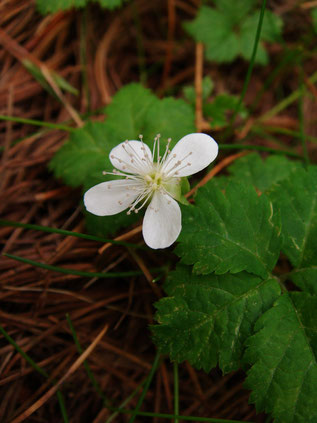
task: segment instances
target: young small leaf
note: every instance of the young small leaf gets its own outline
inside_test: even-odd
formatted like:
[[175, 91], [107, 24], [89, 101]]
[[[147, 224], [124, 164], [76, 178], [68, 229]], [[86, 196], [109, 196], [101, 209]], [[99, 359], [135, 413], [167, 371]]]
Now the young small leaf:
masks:
[[295, 292], [281, 296], [276, 302], [273, 307], [262, 316], [255, 325], [256, 334], [247, 341], [246, 361], [253, 365], [248, 374], [246, 386], [253, 391], [250, 398], [256, 405], [258, 411], [263, 411], [271, 413], [276, 423], [312, 423], [317, 421], [317, 409], [316, 405], [317, 387], [317, 297], [304, 293]]
[[157, 311], [156, 318], [160, 325], [153, 327], [154, 340], [163, 353], [168, 353], [172, 359], [178, 362], [189, 360], [195, 367], [210, 371], [218, 362], [221, 369], [226, 372], [239, 368], [245, 340], [252, 334], [253, 325], [263, 312], [270, 308], [281, 292], [279, 286], [275, 280], [264, 280], [244, 272], [233, 275], [228, 273], [224, 275], [218, 275], [212, 274], [205, 276], [192, 275], [189, 267], [179, 266], [176, 271], [171, 273], [164, 287], [169, 297], [161, 299], [156, 305]]
[[176, 248], [176, 253], [181, 257], [181, 261], [186, 264], [194, 264], [194, 272], [201, 274], [207, 274], [214, 271], [217, 275], [228, 272], [237, 273], [243, 270], [253, 273], [267, 279], [278, 258], [280, 250], [279, 229], [279, 218], [266, 195], [258, 196], [251, 184], [241, 184], [234, 182], [229, 183], [224, 194], [218, 186], [216, 181], [212, 180], [201, 189], [195, 198], [196, 202], [195, 206], [182, 207], [183, 217], [183, 229], [179, 238], [179, 244]]

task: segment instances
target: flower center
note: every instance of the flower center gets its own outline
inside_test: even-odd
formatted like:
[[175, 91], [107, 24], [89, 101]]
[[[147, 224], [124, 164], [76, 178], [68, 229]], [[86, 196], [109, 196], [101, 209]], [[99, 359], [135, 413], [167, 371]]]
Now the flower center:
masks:
[[136, 213], [150, 201], [154, 193], [158, 191], [163, 194], [177, 199], [179, 188], [180, 179], [177, 173], [184, 168], [192, 164], [187, 161], [192, 152], [190, 152], [184, 157], [176, 157], [175, 153], [171, 152], [169, 148], [172, 139], [168, 139], [165, 151], [162, 157], [160, 154], [160, 134], [155, 137], [152, 154], [148, 152], [148, 148], [143, 142], [143, 136], [140, 135], [141, 148], [136, 146], [134, 141], [126, 141], [121, 144], [121, 148], [125, 151], [125, 155], [117, 157], [112, 153], [111, 159], [116, 160], [123, 171], [119, 171], [115, 169], [111, 172], [102, 172], [105, 174], [110, 174], [125, 177], [126, 181], [121, 183], [126, 186], [128, 198], [131, 194], [134, 198], [129, 207], [127, 214], [131, 214], [132, 211]]

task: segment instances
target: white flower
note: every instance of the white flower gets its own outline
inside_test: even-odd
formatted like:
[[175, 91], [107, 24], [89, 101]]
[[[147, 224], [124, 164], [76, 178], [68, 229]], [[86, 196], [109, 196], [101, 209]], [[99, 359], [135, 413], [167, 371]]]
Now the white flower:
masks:
[[169, 148], [170, 140], [169, 138], [164, 155], [160, 157], [159, 148], [160, 136], [156, 136], [153, 148], [153, 153], [143, 141], [140, 135], [140, 141], [132, 140], [126, 141], [113, 148], [110, 154], [110, 161], [115, 168], [112, 173], [106, 172], [103, 173], [122, 176], [125, 178], [101, 183], [88, 190], [84, 196], [84, 203], [87, 210], [92, 213], [99, 216], [114, 215], [128, 208], [128, 213], [137, 212], [144, 206], [148, 204], [143, 221], [143, 236], [146, 244], [153, 249], [168, 247], [175, 242], [181, 230], [181, 211], [176, 199], [180, 199], [180, 178], [196, 173], [208, 166], [216, 157], [218, 153], [218, 146], [214, 139], [204, 133], [195, 133], [184, 136], [170, 152]]

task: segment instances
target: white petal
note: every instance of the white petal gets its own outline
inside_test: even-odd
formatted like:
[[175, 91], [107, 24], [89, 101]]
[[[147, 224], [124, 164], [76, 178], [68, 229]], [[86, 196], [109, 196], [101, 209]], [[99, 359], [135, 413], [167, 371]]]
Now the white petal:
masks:
[[176, 241], [181, 230], [181, 211], [177, 202], [168, 195], [156, 192], [153, 197], [151, 202], [148, 207], [145, 214], [143, 224], [143, 236], [146, 244], [153, 249], [166, 248]]
[[92, 213], [98, 216], [114, 215], [128, 208], [137, 196], [140, 185], [138, 185], [133, 181], [123, 180], [117, 180], [106, 182], [104, 182], [94, 186], [87, 191], [84, 196], [84, 203], [87, 210]]
[[[198, 172], [208, 166], [218, 155], [218, 145], [214, 139], [207, 134], [199, 133], [193, 133], [182, 137], [175, 146], [167, 159], [166, 164], [163, 168], [165, 174], [168, 170], [171, 177], [174, 172], [178, 172], [174, 175], [182, 177], [190, 175]], [[180, 160], [181, 164], [177, 164]]]
[[130, 140], [122, 143], [112, 149], [109, 156], [111, 162], [114, 167], [124, 172], [135, 174], [142, 174], [148, 172], [153, 164], [153, 160], [151, 151], [149, 147], [145, 144], [140, 141]]

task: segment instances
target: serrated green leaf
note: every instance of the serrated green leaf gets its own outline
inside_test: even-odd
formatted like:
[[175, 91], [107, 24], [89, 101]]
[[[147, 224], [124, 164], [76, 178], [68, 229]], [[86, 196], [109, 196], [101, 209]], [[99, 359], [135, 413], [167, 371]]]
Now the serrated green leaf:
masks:
[[62, 10], [67, 10], [73, 8], [80, 8], [84, 7], [91, 1], [97, 2], [102, 7], [109, 9], [113, 9], [121, 5], [124, 0], [36, 0], [37, 7], [41, 14], [55, 13]]
[[307, 171], [303, 169], [298, 169], [291, 173], [288, 178], [277, 183], [272, 189], [269, 195], [275, 205], [280, 209], [282, 226], [282, 233], [283, 243], [282, 250], [290, 260], [294, 267], [298, 268], [307, 267], [317, 264], [317, 166], [310, 166]]
[[302, 290], [308, 292], [308, 293], [317, 295], [317, 266], [313, 266], [309, 267], [300, 269], [297, 269], [290, 273], [289, 278], [290, 279]]
[[234, 162], [228, 169], [231, 175], [238, 181], [246, 183], [252, 183], [260, 192], [264, 192], [271, 188], [276, 183], [288, 177], [290, 173], [298, 169], [302, 169], [303, 167], [302, 163], [289, 160], [284, 156], [273, 155], [263, 160], [259, 154], [255, 153], [251, 153]]
[[204, 43], [206, 48], [205, 50], [206, 56], [209, 60], [215, 60], [219, 62], [230, 62], [236, 58], [239, 52], [239, 44], [238, 39], [232, 30], [231, 22], [226, 15], [219, 11], [206, 6], [202, 6], [199, 11], [196, 18], [192, 21], [184, 24], [185, 28], [194, 39]]
[[245, 360], [253, 366], [248, 373], [246, 386], [253, 391], [250, 398], [256, 405], [257, 410], [272, 413], [276, 423], [315, 423], [317, 419], [316, 397], [317, 393], [317, 297], [304, 293], [296, 292], [284, 295], [277, 300], [273, 308], [266, 312], [255, 325], [256, 334], [247, 341], [248, 348]]
[[217, 275], [228, 272], [237, 273], [244, 270], [267, 279], [278, 258], [280, 250], [280, 242], [278, 234], [279, 226], [279, 220], [271, 202], [265, 194], [258, 196], [254, 188], [249, 184], [241, 184], [234, 182], [229, 183], [224, 194], [218, 186], [216, 181], [212, 180], [201, 189], [195, 198], [196, 206], [182, 207], [183, 217], [183, 229], [178, 240], [179, 244], [176, 248], [176, 253], [181, 257], [181, 261], [186, 264], [194, 264], [194, 272], [201, 274], [207, 274], [214, 271]]
[[252, 333], [253, 325], [260, 315], [270, 307], [280, 294], [279, 284], [274, 280], [264, 280], [244, 272], [235, 275], [227, 274], [219, 276], [212, 274], [205, 276], [192, 275], [189, 267], [179, 266], [176, 271], [171, 273], [164, 287], [169, 297], [161, 299], [156, 305], [157, 309], [156, 319], [161, 325], [153, 327], [154, 339], [157, 345], [163, 353], [168, 353], [172, 360], [179, 362], [187, 360], [197, 368], [202, 368], [208, 372], [219, 362], [220, 367], [225, 373], [239, 368], [244, 342]]

